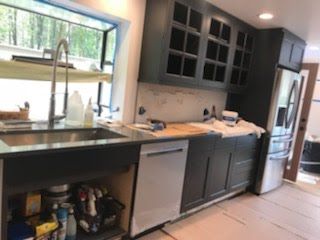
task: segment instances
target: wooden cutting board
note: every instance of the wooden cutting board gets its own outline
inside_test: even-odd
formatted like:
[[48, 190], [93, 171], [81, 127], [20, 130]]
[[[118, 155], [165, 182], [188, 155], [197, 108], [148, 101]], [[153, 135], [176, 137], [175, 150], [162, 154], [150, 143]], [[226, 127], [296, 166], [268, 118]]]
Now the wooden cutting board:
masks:
[[151, 132], [152, 135], [156, 137], [171, 137], [188, 136], [197, 135], [206, 134], [210, 132], [210, 130], [204, 129], [186, 124], [180, 123], [169, 123], [171, 124], [167, 124], [167, 128], [161, 131]]

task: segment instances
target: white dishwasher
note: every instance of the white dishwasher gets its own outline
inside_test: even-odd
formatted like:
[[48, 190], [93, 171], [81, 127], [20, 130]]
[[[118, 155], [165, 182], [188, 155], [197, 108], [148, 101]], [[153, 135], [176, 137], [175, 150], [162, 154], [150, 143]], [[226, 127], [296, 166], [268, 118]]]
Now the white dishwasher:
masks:
[[133, 213], [133, 217], [131, 223], [131, 238], [147, 230], [172, 220], [179, 217], [186, 163], [188, 147], [188, 140], [183, 140], [181, 141], [175, 141], [142, 145], [140, 155], [136, 189]]

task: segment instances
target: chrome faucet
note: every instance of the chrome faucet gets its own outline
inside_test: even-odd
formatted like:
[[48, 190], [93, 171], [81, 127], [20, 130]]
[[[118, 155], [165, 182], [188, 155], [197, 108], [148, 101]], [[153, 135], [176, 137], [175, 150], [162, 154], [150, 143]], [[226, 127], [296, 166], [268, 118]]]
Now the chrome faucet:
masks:
[[[68, 101], [68, 54], [69, 50], [68, 43], [66, 39], [61, 39], [58, 44], [56, 50], [53, 65], [53, 71], [51, 85], [51, 92], [48, 121], [48, 127], [53, 128], [55, 120], [60, 120], [65, 118], [66, 117]], [[66, 63], [65, 70], [66, 68], [65, 81], [65, 88], [64, 99], [63, 114], [61, 115], [55, 115], [55, 107], [56, 101], [55, 97], [56, 93], [56, 82], [57, 68], [59, 56], [59, 53], [62, 46], [66, 55]]]

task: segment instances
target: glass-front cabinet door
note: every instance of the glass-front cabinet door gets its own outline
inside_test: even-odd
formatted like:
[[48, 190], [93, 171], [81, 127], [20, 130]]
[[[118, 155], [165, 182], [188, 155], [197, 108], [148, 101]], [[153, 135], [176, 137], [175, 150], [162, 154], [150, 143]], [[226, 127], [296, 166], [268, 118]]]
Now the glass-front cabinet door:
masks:
[[244, 88], [248, 85], [249, 72], [253, 55], [254, 38], [253, 37], [250, 33], [240, 30], [238, 30], [237, 34], [236, 47], [234, 51], [234, 56], [232, 64], [232, 71], [231, 75], [230, 84], [233, 87], [240, 88]]
[[170, 2], [172, 11], [169, 13], [170, 19], [169, 17], [168, 31], [166, 35], [165, 48], [164, 46], [165, 51], [162, 63], [162, 72], [161, 81], [179, 85], [191, 85], [189, 84], [198, 85], [200, 50], [201, 37], [203, 29], [203, 22], [204, 16], [201, 4], [197, 4], [195, 0], [190, 1], [174, 1]]
[[206, 16], [205, 25], [206, 25], [204, 34], [205, 36], [203, 47], [204, 53], [202, 57], [201, 72], [199, 83], [203, 87], [226, 88], [229, 76], [229, 66], [233, 28], [230, 20], [223, 15], [219, 13], [216, 8], [208, 7]]

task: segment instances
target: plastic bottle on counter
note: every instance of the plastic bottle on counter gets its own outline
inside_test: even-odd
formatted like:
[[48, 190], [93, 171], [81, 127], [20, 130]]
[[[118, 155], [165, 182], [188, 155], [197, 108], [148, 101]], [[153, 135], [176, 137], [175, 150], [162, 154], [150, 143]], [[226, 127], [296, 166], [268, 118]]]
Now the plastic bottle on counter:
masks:
[[68, 103], [66, 120], [66, 124], [72, 126], [81, 126], [83, 122], [84, 112], [84, 107], [81, 96], [78, 91], [75, 91], [69, 98]]
[[92, 102], [91, 98], [90, 98], [87, 106], [85, 111], [84, 122], [84, 126], [87, 127], [91, 127], [93, 126], [94, 114], [92, 103]]
[[69, 212], [67, 221], [67, 225], [66, 240], [76, 240], [77, 230], [77, 224], [76, 220], [74, 216], [74, 211], [72, 207], [70, 209], [69, 207]]
[[61, 227], [58, 231], [58, 235], [57, 239], [60, 240], [66, 240], [67, 223], [68, 217], [68, 209], [64, 208], [59, 208], [57, 212], [58, 221], [60, 222], [61, 226]]

